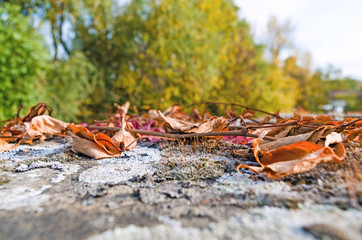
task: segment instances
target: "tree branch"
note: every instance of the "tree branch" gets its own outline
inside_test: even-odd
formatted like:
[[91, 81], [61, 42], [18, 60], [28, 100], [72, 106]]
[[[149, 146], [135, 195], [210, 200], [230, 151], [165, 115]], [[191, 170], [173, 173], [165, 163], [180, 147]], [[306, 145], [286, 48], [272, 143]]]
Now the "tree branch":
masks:
[[57, 40], [55, 34], [54, 30], [55, 30], [54, 22], [52, 20], [51, 23], [51, 33], [53, 42], [54, 52], [54, 56], [53, 60], [55, 61], [57, 60], [58, 50]]
[[280, 118], [281, 117], [277, 115], [272, 113], [266, 112], [266, 111], [255, 108], [249, 107], [244, 105], [233, 103], [218, 102], [210, 101], [204, 101], [206, 102], [193, 103], [195, 104], [188, 105], [183, 108], [188, 108], [194, 106], [204, 104], [210, 104], [223, 105], [227, 105], [241, 107], [246, 109], [249, 110], [257, 111], [274, 117], [276, 118]]
[[59, 34], [59, 40], [61, 44], [66, 52], [69, 57], [71, 53], [71, 49], [70, 51], [69, 49], [66, 45], [66, 44], [63, 39], [63, 33], [62, 29], [64, 22], [64, 4], [60, 7], [62, 7], [62, 11], [60, 15], [60, 23], [58, 28]]
[[[201, 137], [222, 136], [243, 136], [256, 138], [260, 137], [258, 135], [254, 134], [247, 133], [245, 128], [237, 131], [214, 132], [204, 133], [197, 133], [183, 134], [165, 133], [149, 131], [133, 129], [126, 128], [125, 130], [132, 133], [136, 133], [144, 135], [162, 137], [174, 139], [184, 139]], [[87, 127], [91, 129], [118, 131], [122, 129], [123, 128], [116, 127], [112, 127], [94, 126], [88, 125]], [[265, 135], [264, 139], [272, 141], [276, 140], [275, 138], [266, 136]]]

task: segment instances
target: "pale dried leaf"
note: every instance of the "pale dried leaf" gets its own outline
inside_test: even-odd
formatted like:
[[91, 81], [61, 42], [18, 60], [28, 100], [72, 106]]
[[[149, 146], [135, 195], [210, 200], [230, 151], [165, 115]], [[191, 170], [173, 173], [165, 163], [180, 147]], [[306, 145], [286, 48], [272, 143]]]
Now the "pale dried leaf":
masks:
[[130, 123], [126, 122], [125, 121], [122, 125], [122, 129], [119, 131], [111, 138], [112, 140], [119, 148], [127, 150], [130, 150], [136, 147], [138, 135], [136, 134], [131, 133], [125, 130], [125, 128], [133, 129], [133, 127]]
[[93, 159], [98, 159], [110, 157], [116, 157], [121, 155], [122, 151], [112, 140], [110, 137], [102, 133], [98, 133], [95, 135], [89, 131], [85, 128], [79, 125], [69, 124], [69, 126], [72, 130], [74, 134], [71, 134], [73, 141], [73, 146], [72, 150], [75, 152], [79, 152], [86, 155], [95, 158]]
[[[277, 148], [277, 149], [270, 151], [262, 151], [262, 150], [259, 144], [261, 140], [257, 138], [254, 142], [254, 156], [261, 167], [248, 166], [243, 164], [238, 166], [237, 171], [241, 168], [248, 168], [257, 173], [264, 172], [269, 178], [280, 178], [292, 174], [308, 171], [312, 169], [321, 163], [341, 163], [345, 156], [346, 152], [342, 143], [333, 144], [333, 148], [328, 146], [324, 147], [314, 143], [306, 141], [299, 142]], [[263, 157], [259, 160], [259, 153], [263, 153]]]
[[202, 123], [198, 126], [186, 131], [188, 133], [200, 133], [215, 132], [219, 132], [223, 131], [226, 127], [226, 119], [223, 117], [213, 117], [207, 121]]
[[150, 116], [155, 120], [161, 123], [165, 128], [167, 132], [182, 133], [201, 133], [214, 132], [223, 131], [227, 128], [226, 123], [226, 119], [223, 117], [213, 117], [207, 121], [200, 123], [194, 123], [178, 119], [167, 117], [159, 111], [150, 111]]
[[166, 117], [164, 114], [157, 110], [152, 110], [148, 113], [150, 113], [150, 115], [154, 120], [160, 122], [158, 123], [164, 124], [166, 131], [171, 132], [185, 132], [193, 128], [198, 126], [198, 124], [196, 124], [185, 121], [182, 120], [169, 117]]
[[341, 134], [334, 132], [333, 132], [326, 136], [325, 147], [326, 145], [326, 147], [332, 144], [344, 142], [343, 141]]
[[39, 136], [45, 134], [60, 134], [64, 132], [68, 125], [69, 124], [59, 120], [47, 115], [40, 115], [42, 116], [37, 116], [32, 119], [30, 123], [24, 123], [26, 127], [27, 131], [27, 135], [30, 137], [34, 137]]
[[11, 150], [15, 148], [16, 147], [0, 139], [0, 151], [7, 151]]
[[76, 153], [81, 153], [92, 158], [97, 159], [107, 158], [121, 156], [121, 152], [118, 154], [109, 154], [99, 147], [99, 145], [93, 141], [92, 141], [88, 139], [79, 137], [72, 133], [70, 133], [72, 137], [73, 141], [73, 145], [71, 150]]
[[308, 140], [313, 133], [314, 132], [311, 132], [307, 133], [298, 135], [281, 138], [271, 142], [264, 140], [260, 142], [259, 146], [262, 151], [265, 152], [271, 151], [283, 146], [289, 145], [295, 143]]

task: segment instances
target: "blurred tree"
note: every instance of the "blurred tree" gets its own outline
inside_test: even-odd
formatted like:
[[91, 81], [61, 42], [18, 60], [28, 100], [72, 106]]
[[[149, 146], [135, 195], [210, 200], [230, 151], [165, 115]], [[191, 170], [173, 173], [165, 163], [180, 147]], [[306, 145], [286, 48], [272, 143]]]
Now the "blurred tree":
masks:
[[293, 48], [293, 43], [292, 36], [294, 29], [289, 19], [281, 23], [277, 20], [276, 16], [272, 16], [269, 20], [267, 26], [267, 38], [265, 42], [266, 47], [270, 58], [270, 62], [274, 64], [278, 64], [280, 59], [280, 55], [283, 50]]
[[[88, 16], [83, 15], [76, 21], [76, 45], [98, 66], [104, 70], [105, 88], [107, 92], [107, 105], [112, 101], [123, 101], [130, 100], [138, 106], [165, 107], [170, 104], [181, 102], [185, 104], [210, 98], [210, 92], [218, 83], [220, 63], [220, 56], [225, 53], [231, 34], [237, 23], [237, 10], [232, 1], [224, 0], [214, 1], [212, 6], [205, 1], [198, 1], [194, 0], [182, 1], [171, 0], [155, 1], [138, 0], [132, 2], [122, 11], [107, 11], [108, 7], [99, 5], [88, 5], [87, 9], [99, 9], [90, 11]], [[111, 4], [110, 1], [103, 4]], [[162, 100], [156, 102], [156, 98]]]
[[[163, 108], [176, 103], [188, 104], [206, 100], [215, 100], [239, 103], [275, 112], [279, 108], [283, 111], [289, 111], [296, 106], [315, 111], [323, 102], [321, 91], [326, 78], [322, 72], [312, 72], [308, 55], [293, 54], [282, 62], [283, 50], [292, 47], [292, 27], [289, 21], [279, 23], [275, 17], [271, 18], [268, 25], [268, 38], [265, 45], [259, 45], [254, 42], [248, 23], [238, 18], [238, 10], [233, 0], [212, 0], [212, 6], [208, 0], [133, 0], [122, 5], [116, 0], [95, 1], [91, 0], [12, 0], [21, 7], [17, 9], [25, 16], [29, 16], [27, 25], [31, 30], [31, 25], [38, 27], [40, 22], [51, 30], [48, 37], [53, 40], [50, 49], [53, 54], [53, 60], [48, 70], [47, 78], [40, 79], [48, 92], [45, 97], [54, 106], [59, 117], [69, 120], [99, 119], [101, 114], [107, 114], [108, 109], [115, 102], [122, 103], [129, 100], [140, 109]], [[44, 57], [42, 64], [47, 65], [48, 61]], [[270, 56], [267, 62], [264, 53]], [[218, 113], [222, 113], [221, 108], [217, 107]], [[0, 0], [1, 4], [9, 0]]]
[[20, 7], [6, 3], [0, 4], [0, 96], [1, 102], [0, 115], [0, 119], [4, 120], [15, 115], [17, 111], [17, 107], [22, 103], [27, 107], [32, 104], [36, 104], [37, 102], [42, 100], [44, 86], [40, 84], [40, 81], [44, 81], [45, 75], [48, 65], [48, 52], [44, 46], [43, 38], [31, 26], [27, 18], [20, 14]]
[[[238, 19], [237, 8], [231, 0], [216, 0], [211, 6], [207, 1], [189, 0], [185, 1], [169, 0], [156, 1], [148, 0], [135, 0], [124, 8], [113, 8], [109, 11], [113, 3], [107, 1], [102, 4], [88, 3], [77, 9], [88, 9], [87, 14], [80, 14], [76, 21], [76, 36], [75, 47], [83, 51], [99, 69], [103, 69], [104, 89], [108, 94], [96, 94], [94, 99], [89, 102], [102, 102], [109, 106], [111, 102], [116, 101], [122, 102], [129, 100], [138, 106], [164, 108], [171, 104], [178, 103], [188, 104], [204, 100], [225, 100], [271, 108], [273, 100], [281, 104], [281, 109], [290, 110], [295, 102], [293, 93], [295, 85], [285, 73], [269, 66], [263, 59], [262, 48], [254, 43], [247, 23]], [[289, 96], [293, 99], [285, 101]], [[271, 88], [276, 92], [270, 93]], [[287, 81], [280, 81], [279, 77]], [[100, 100], [103, 95], [106, 99]]]
[[312, 73], [310, 69], [311, 55], [307, 52], [300, 58], [304, 58], [304, 64], [298, 64], [298, 55], [293, 55], [287, 58], [284, 62], [284, 69], [289, 76], [294, 79], [297, 85], [297, 90], [298, 92], [296, 106], [305, 110], [316, 112], [321, 109], [321, 105], [326, 103], [324, 96], [324, 92], [320, 90], [323, 89], [323, 85], [321, 76], [317, 73]]
[[75, 121], [85, 118], [78, 115], [89, 115], [89, 113], [85, 112], [82, 107], [83, 101], [89, 98], [89, 95], [93, 92], [95, 84], [98, 78], [98, 74], [96, 69], [81, 52], [73, 52], [68, 59], [62, 59], [53, 63], [51, 71], [48, 71], [46, 87], [45, 86], [46, 94], [45, 98], [47, 102], [54, 110], [54, 116], [67, 121]]
[[73, 30], [68, 28], [73, 25], [71, 23], [72, 19], [72, 15], [75, 11], [78, 1], [74, 0], [0, 0], [0, 4], [3, 2], [9, 2], [20, 7], [20, 11], [23, 15], [28, 16], [31, 23], [31, 25], [42, 25], [38, 23], [45, 23], [49, 25], [51, 38], [53, 44], [52, 49], [54, 53], [53, 56], [54, 60], [58, 60], [60, 47], [68, 57], [71, 53], [72, 49], [71, 47], [72, 45], [70, 39], [66, 39], [64, 36], [64, 32], [70, 33]]
[[330, 103], [335, 100], [343, 100], [347, 103], [346, 111], [354, 111], [358, 112], [362, 111], [362, 82], [356, 79], [351, 78], [342, 76], [341, 70], [337, 69], [333, 65], [328, 65], [324, 71], [320, 69], [320, 73], [323, 83], [323, 88], [325, 95], [325, 99], [328, 99]]
[[234, 101], [238, 103], [255, 107], [270, 111], [275, 111], [279, 109], [285, 111], [290, 111], [294, 105], [296, 100], [296, 82], [291, 78], [281, 69], [275, 65], [271, 65], [266, 62], [263, 56], [264, 46], [255, 44], [249, 30], [249, 26], [245, 21], [241, 21], [238, 27], [238, 31], [234, 31], [234, 36], [228, 47], [228, 53], [227, 57], [223, 63], [221, 73], [223, 84], [219, 92], [223, 95], [223, 100], [230, 102]]

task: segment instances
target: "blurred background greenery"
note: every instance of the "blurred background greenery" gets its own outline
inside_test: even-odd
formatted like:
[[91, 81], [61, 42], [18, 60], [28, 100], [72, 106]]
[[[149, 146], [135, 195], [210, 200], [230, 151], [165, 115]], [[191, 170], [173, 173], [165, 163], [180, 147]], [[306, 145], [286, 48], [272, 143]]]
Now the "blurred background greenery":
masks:
[[[190, 104], [202, 101], [217, 101], [238, 103], [272, 112], [280, 109], [283, 113], [297, 109], [317, 113], [323, 111], [322, 106], [337, 100], [344, 100], [347, 111], [362, 111], [362, 81], [341, 76], [338, 70], [331, 66], [325, 69], [311, 70], [311, 53], [298, 51], [284, 59], [280, 58], [281, 51], [293, 44], [290, 22], [280, 22], [275, 18], [271, 18], [268, 24], [268, 34], [266, 44], [258, 44], [254, 41], [247, 19], [240, 19], [238, 9], [232, 0], [214, 0], [212, 4], [207, 0], [134, 0], [122, 5], [116, 0], [0, 0], [0, 121], [14, 116], [20, 103], [28, 107], [40, 101], [48, 103], [54, 110], [54, 116], [66, 121], [86, 121], [102, 118], [115, 102], [121, 104], [129, 100], [134, 107], [131, 111], [142, 111], [152, 108], [163, 109], [173, 104]], [[215, 113], [223, 114], [222, 106], [214, 106]], [[51, 46], [46, 43], [46, 38], [50, 38]]]

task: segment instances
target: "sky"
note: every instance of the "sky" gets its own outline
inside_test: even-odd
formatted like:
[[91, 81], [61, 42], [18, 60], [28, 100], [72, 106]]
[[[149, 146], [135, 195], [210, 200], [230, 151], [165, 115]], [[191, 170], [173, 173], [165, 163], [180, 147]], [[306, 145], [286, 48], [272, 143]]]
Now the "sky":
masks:
[[283, 21], [290, 20], [294, 28], [294, 40], [297, 47], [304, 51], [308, 51], [312, 54], [313, 68], [319, 68], [326, 69], [327, 65], [331, 64], [342, 71], [343, 76], [350, 76], [362, 80], [362, 0], [258, 0], [235, 0], [236, 5], [240, 8], [239, 14], [241, 18], [245, 18], [251, 24], [251, 30], [255, 37], [256, 41], [261, 43], [265, 39], [267, 22], [270, 16], [276, 16], [278, 20]]

